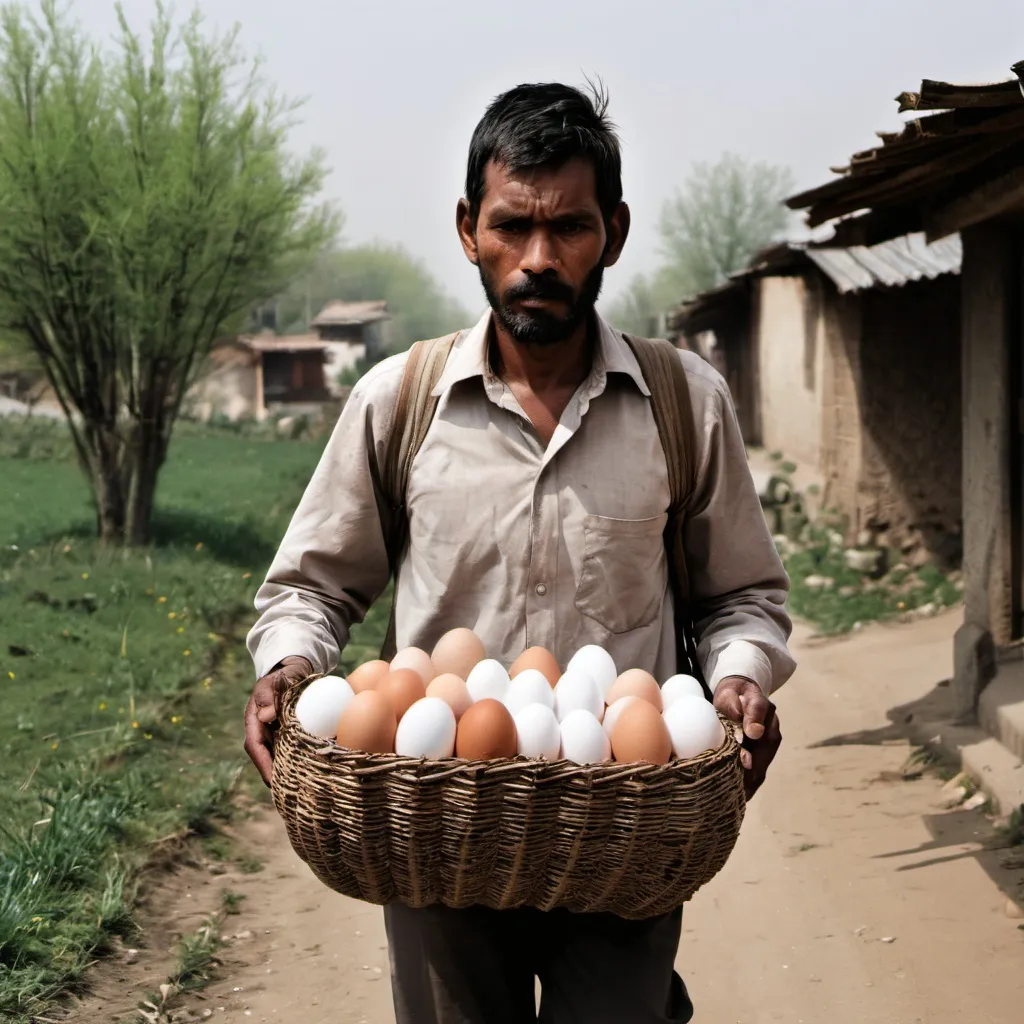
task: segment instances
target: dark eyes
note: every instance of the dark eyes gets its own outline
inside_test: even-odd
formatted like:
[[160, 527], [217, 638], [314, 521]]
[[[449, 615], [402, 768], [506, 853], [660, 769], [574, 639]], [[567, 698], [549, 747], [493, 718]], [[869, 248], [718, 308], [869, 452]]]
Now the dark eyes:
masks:
[[[510, 234], [519, 234], [529, 231], [533, 224], [527, 219], [514, 219], [499, 223], [495, 226], [496, 230]], [[554, 222], [552, 228], [555, 233], [564, 236], [571, 236], [579, 233], [586, 228], [581, 221], [571, 220]]]

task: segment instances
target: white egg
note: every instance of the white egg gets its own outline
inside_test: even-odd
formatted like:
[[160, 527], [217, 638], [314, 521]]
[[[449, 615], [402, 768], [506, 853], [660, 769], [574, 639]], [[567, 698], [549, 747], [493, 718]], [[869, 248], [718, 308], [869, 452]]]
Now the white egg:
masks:
[[578, 710], [584, 710], [590, 713], [600, 722], [603, 718], [605, 708], [603, 694], [598, 684], [588, 673], [578, 670], [566, 670], [554, 690], [554, 711], [560, 723], [571, 713]]
[[683, 696], [695, 696], [706, 700], [706, 695], [699, 681], [694, 676], [679, 674], [671, 677], [665, 681], [661, 688], [663, 703], [665, 710]]
[[395, 740], [395, 753], [404, 756], [437, 759], [451, 757], [454, 749], [457, 726], [455, 715], [452, 709], [445, 701], [435, 697], [424, 697], [410, 706], [399, 722]]
[[694, 757], [708, 750], [718, 750], [725, 738], [725, 730], [712, 704], [703, 697], [683, 696], [664, 712], [664, 719], [670, 735], [675, 756], [681, 759]]
[[586, 645], [576, 652], [566, 667], [566, 674], [578, 670], [590, 675], [600, 688], [603, 698], [617, 679], [619, 673], [610, 654], [602, 648], [596, 645]]
[[530, 704], [519, 711], [514, 717], [517, 733], [518, 753], [529, 758], [544, 758], [550, 760], [558, 759], [561, 747], [561, 736], [559, 724], [551, 708], [543, 704]]
[[503, 702], [510, 680], [507, 670], [495, 659], [484, 659], [475, 665], [466, 679], [467, 688], [474, 702], [486, 699], [495, 699]]
[[603, 729], [610, 738], [615, 725], [624, 709], [641, 698], [634, 695], [628, 695], [620, 698], [607, 708], [603, 720]]
[[339, 719], [354, 696], [352, 688], [344, 678], [336, 676], [324, 676], [313, 681], [300, 695], [295, 707], [295, 715], [301, 727], [308, 733], [319, 738], [333, 738], [337, 735]]
[[554, 692], [547, 678], [539, 670], [525, 669], [513, 678], [505, 694], [503, 702], [513, 716], [526, 707], [532, 704], [540, 704], [550, 709], [554, 708]]
[[590, 764], [608, 761], [611, 756], [610, 742], [608, 737], [597, 718], [587, 710], [574, 710], [560, 723], [561, 745], [561, 757], [579, 764]]

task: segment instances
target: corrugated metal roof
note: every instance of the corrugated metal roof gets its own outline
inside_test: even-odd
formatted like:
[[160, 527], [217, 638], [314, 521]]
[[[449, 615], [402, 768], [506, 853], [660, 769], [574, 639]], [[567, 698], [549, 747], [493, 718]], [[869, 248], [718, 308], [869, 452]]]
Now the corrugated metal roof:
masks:
[[870, 247], [858, 246], [843, 248], [822, 247], [805, 249], [805, 255], [819, 267], [833, 282], [842, 294], [879, 286], [900, 286], [912, 281], [935, 278], [944, 274], [961, 272], [962, 247], [958, 233], [928, 245], [922, 233], [915, 233]]
[[373, 300], [349, 302], [338, 300], [332, 300], [326, 304], [320, 312], [312, 321], [310, 326], [352, 326], [372, 323], [390, 319], [390, 315], [386, 308], [386, 300]]

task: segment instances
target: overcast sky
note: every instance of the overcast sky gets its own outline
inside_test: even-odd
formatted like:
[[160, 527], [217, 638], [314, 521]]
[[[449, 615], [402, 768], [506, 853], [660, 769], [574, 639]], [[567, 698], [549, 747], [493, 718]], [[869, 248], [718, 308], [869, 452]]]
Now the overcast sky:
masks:
[[[484, 306], [475, 271], [465, 262], [454, 231], [454, 206], [462, 190], [466, 150], [473, 127], [492, 96], [522, 81], [559, 80], [579, 85], [585, 74], [602, 76], [610, 91], [612, 116], [620, 127], [624, 150], [624, 187], [635, 225], [622, 261], [606, 278], [606, 297], [612, 297], [635, 274], [658, 264], [656, 222], [662, 202], [684, 178], [692, 161], [713, 160], [724, 150], [791, 166], [801, 188], [828, 180], [828, 168], [875, 141], [874, 131], [898, 124], [894, 97], [927, 77], [962, 83], [1008, 78], [1010, 64], [1024, 57], [1024, 2], [1010, 0], [552, 0], [530, 5], [441, 0], [201, 0], [209, 23], [224, 28], [240, 23], [245, 49], [265, 57], [268, 74], [288, 96], [307, 99], [294, 147], [322, 146], [332, 169], [327, 191], [345, 210], [349, 241], [396, 240], [423, 259], [447, 290], [474, 312]], [[93, 33], [109, 37], [114, 27], [113, 0], [78, 0], [73, 9]], [[154, 8], [149, 0], [123, 0], [129, 20], [142, 29]], [[179, 0], [179, 13], [192, 8]]]

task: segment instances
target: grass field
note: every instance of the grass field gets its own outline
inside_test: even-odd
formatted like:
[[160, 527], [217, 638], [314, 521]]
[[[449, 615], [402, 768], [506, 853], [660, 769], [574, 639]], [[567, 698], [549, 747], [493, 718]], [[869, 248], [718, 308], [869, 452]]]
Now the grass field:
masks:
[[[244, 643], [255, 591], [320, 452], [318, 442], [276, 441], [186, 427], [179, 432], [161, 479], [152, 548], [127, 553], [100, 549], [93, 541], [89, 499], [61, 427], [0, 421], [0, 672], [4, 714], [0, 732], [0, 1020], [26, 1020], [80, 978], [86, 965], [116, 940], [133, 934], [132, 909], [139, 869], [164, 840], [189, 831], [209, 835], [238, 781], [267, 798], [241, 750], [241, 713], [253, 681]], [[383, 612], [375, 609], [346, 652], [346, 667], [380, 642]]]

